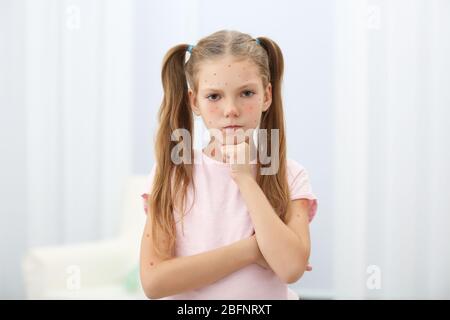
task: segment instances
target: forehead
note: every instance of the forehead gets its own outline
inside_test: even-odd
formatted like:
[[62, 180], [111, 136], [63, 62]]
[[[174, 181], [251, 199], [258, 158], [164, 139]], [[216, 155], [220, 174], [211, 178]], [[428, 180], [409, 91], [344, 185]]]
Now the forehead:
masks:
[[241, 86], [247, 83], [255, 82], [262, 85], [262, 80], [258, 68], [255, 63], [248, 59], [240, 59], [227, 55], [227, 56], [213, 60], [203, 61], [199, 67], [198, 72], [199, 89], [214, 87], [227, 87], [231, 88]]

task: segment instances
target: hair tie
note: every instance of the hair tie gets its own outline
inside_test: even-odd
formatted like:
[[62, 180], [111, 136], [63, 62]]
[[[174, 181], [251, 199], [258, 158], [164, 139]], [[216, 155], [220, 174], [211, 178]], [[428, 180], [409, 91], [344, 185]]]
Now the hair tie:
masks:
[[193, 45], [189, 45], [186, 50], [191, 54], [192, 54], [192, 49], [195, 47]]
[[259, 39], [257, 37], [255, 40], [258, 45], [260, 45], [261, 44]]

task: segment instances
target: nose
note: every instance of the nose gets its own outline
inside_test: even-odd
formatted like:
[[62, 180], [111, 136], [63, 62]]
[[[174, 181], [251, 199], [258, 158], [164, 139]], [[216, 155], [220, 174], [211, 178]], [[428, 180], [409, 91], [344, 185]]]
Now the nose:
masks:
[[225, 104], [224, 112], [224, 116], [228, 118], [229, 117], [238, 117], [239, 115], [239, 111], [238, 109], [233, 102], [232, 102]]

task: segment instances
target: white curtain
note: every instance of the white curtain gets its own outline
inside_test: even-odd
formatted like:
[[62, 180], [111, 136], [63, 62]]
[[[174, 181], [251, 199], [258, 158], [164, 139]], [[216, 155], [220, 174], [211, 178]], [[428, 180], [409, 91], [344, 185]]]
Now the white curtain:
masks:
[[[12, 172], [2, 183], [2, 242], [0, 256], [1, 272], [0, 297], [21, 297], [20, 260], [26, 249], [31, 246], [89, 241], [113, 236], [118, 228], [121, 205], [121, 190], [125, 178], [131, 174], [131, 128], [132, 26], [133, 1], [107, 0], [13, 0], [3, 0], [0, 4], [2, 46], [1, 63], [3, 91], [0, 100], [2, 111], [6, 111], [9, 121], [2, 131], [8, 135], [8, 143], [20, 142], [25, 152], [12, 154], [6, 148], [1, 155], [12, 161], [1, 166], [4, 172], [8, 164]], [[11, 184], [22, 188], [11, 188]]]
[[335, 200], [334, 221], [334, 294], [336, 298], [394, 298], [450, 299], [450, 151], [450, 59], [450, 0], [410, 0], [382, 1], [338, 0], [336, 4], [335, 106], [334, 177]]
[[131, 67], [131, 19], [132, 7], [130, 1], [65, 1], [44, 1], [27, 1], [25, 10], [27, 27], [25, 35], [27, 39], [26, 54], [27, 131], [28, 153], [29, 237], [33, 244], [80, 241], [111, 236], [117, 227], [121, 182], [131, 172], [130, 159]]

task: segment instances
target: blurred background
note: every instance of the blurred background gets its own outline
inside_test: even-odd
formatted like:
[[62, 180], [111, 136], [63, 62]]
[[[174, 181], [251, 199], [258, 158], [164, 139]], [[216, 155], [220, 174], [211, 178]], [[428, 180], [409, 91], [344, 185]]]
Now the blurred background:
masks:
[[310, 261], [314, 269], [290, 287], [305, 299], [450, 299], [450, 0], [403, 0], [229, 1], [63, 0], [0, 0], [0, 160], [0, 299], [47, 298], [142, 298], [137, 274], [138, 244], [144, 216], [140, 195], [153, 163], [153, 143], [158, 109], [162, 98], [160, 70], [163, 57], [169, 48], [180, 43], [194, 44], [201, 38], [220, 29], [238, 30], [254, 36], [269, 36], [281, 46], [285, 60], [284, 97], [289, 157], [301, 163], [309, 172], [313, 189], [318, 198], [318, 213], [311, 225], [312, 251]]

